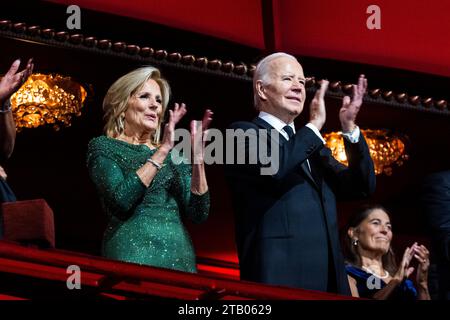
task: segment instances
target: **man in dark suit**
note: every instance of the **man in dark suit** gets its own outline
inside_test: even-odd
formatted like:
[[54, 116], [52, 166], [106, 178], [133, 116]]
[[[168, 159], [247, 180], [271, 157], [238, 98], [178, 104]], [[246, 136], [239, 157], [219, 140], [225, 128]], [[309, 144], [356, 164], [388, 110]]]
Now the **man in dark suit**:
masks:
[[[304, 71], [296, 58], [284, 53], [275, 53], [261, 60], [256, 68], [253, 81], [255, 106], [261, 114], [251, 122], [236, 122], [231, 127], [235, 132], [244, 130], [249, 138], [243, 143], [237, 144], [235, 154], [245, 148], [246, 164], [230, 164], [226, 166], [226, 177], [230, 187], [235, 214], [237, 246], [242, 280], [244, 280], [346, 294], [350, 294], [339, 242], [336, 209], [336, 196], [365, 197], [375, 190], [375, 178], [373, 165], [367, 145], [355, 121], [368, 83], [363, 75], [354, 87], [352, 99], [345, 96], [340, 113], [340, 117], [349, 167], [343, 165], [333, 158], [329, 149], [324, 146], [324, 141], [319, 132], [325, 122], [326, 117], [324, 97], [329, 82], [324, 79], [310, 106], [310, 121], [306, 126], [295, 130], [294, 120], [302, 111], [306, 96]], [[258, 154], [261, 150], [261, 142], [265, 144], [275, 164], [273, 174], [267, 175], [261, 170], [264, 166]], [[257, 157], [257, 163], [247, 163], [253, 157]], [[262, 138], [259, 143], [256, 147], [253, 142]]]
[[436, 274], [430, 275], [430, 279], [435, 279], [434, 283], [430, 283], [430, 289], [432, 297], [443, 300], [450, 300], [450, 170], [448, 171], [443, 171], [429, 175], [425, 179], [423, 187], [423, 198], [424, 210], [426, 217], [432, 240], [432, 257], [431, 261]]

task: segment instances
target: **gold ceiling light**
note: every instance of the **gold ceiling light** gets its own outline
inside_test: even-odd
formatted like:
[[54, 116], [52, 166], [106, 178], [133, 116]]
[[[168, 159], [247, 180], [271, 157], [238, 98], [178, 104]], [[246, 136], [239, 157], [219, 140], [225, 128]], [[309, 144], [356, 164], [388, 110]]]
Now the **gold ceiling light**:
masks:
[[67, 77], [56, 74], [49, 75], [36, 73], [31, 75], [18, 91], [11, 97], [11, 105], [18, 132], [23, 128], [35, 128], [42, 125], [48, 124], [52, 125], [55, 130], [59, 130], [61, 126], [69, 127], [73, 116], [80, 116], [83, 103], [87, 95], [86, 90], [79, 84]]
[[[370, 152], [371, 157], [374, 163], [375, 171], [377, 175], [384, 173], [389, 176], [392, 174], [392, 166], [394, 165], [401, 166], [405, 160], [407, 160], [409, 156], [406, 152], [405, 142], [406, 138], [401, 136], [392, 134], [390, 131], [382, 129], [369, 129], [361, 131], [367, 142]], [[349, 165], [346, 157], [343, 140], [340, 132], [334, 132], [323, 135], [327, 146], [331, 149], [333, 156], [340, 162], [345, 165]]]

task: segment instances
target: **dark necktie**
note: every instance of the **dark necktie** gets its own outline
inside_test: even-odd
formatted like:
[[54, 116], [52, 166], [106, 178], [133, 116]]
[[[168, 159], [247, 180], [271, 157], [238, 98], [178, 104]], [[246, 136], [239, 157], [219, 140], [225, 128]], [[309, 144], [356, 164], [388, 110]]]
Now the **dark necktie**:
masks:
[[294, 136], [294, 132], [291, 126], [287, 125], [282, 129], [288, 134], [289, 139], [293, 137]]

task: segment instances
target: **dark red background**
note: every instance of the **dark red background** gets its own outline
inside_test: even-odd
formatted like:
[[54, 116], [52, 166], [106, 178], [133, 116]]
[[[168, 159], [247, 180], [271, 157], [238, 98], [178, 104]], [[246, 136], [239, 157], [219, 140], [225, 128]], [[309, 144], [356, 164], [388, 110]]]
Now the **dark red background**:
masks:
[[[446, 76], [450, 76], [450, 48], [448, 36], [450, 29], [450, 2], [443, 0], [434, 1], [408, 0], [380, 0], [376, 1], [360, 0], [343, 1], [327, 0], [304, 1], [294, 0], [272, 0], [276, 49], [300, 55], [336, 59], [412, 70]], [[81, 7], [154, 22], [168, 26], [201, 33], [261, 49], [265, 48], [264, 41], [261, 0], [223, 0], [219, 1], [197, 0], [127, 0], [50, 0], [55, 3], [76, 4]], [[381, 30], [368, 30], [365, 22], [369, 16], [366, 12], [368, 5], [377, 4], [381, 10]]]

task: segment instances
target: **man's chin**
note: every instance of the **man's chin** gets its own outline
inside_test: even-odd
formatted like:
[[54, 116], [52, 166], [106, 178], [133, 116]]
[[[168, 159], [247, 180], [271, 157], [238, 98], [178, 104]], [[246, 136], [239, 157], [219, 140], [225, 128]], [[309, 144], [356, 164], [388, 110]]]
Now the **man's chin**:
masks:
[[301, 109], [292, 109], [290, 110], [290, 114], [291, 116], [295, 116], [295, 117], [301, 114], [301, 113], [303, 109], [304, 108], [299, 108]]

